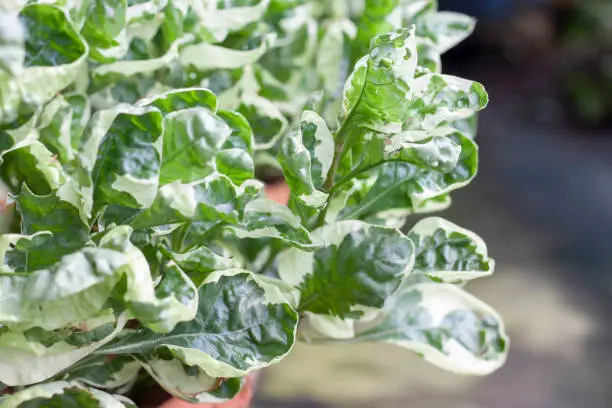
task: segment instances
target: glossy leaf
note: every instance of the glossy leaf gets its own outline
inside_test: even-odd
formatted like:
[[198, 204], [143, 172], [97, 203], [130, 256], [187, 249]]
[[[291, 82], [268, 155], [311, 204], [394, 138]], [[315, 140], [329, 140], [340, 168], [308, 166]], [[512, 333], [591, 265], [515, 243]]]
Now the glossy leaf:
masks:
[[14, 269], [20, 272], [28, 272], [50, 266], [56, 262], [59, 258], [83, 247], [89, 241], [89, 228], [82, 218], [78, 208], [70, 202], [64, 200], [55, 194], [40, 196], [34, 194], [25, 186], [16, 201], [18, 210], [21, 216], [21, 233], [25, 235], [40, 233], [51, 233], [51, 235], [38, 246], [29, 246], [28, 250], [20, 253], [12, 252], [11, 261], [15, 264]]
[[206, 276], [216, 271], [232, 269], [241, 266], [237, 260], [222, 256], [205, 247], [200, 247], [191, 251], [183, 253], [169, 253], [169, 255], [189, 276], [198, 287], [203, 282]]
[[98, 112], [93, 118], [81, 148], [81, 160], [87, 170], [91, 171], [94, 190], [94, 200], [99, 205], [106, 203], [120, 204], [127, 207], [138, 208], [150, 206], [154, 200], [158, 184], [161, 165], [162, 115], [158, 110], [150, 108], [141, 108], [124, 105], [118, 105], [115, 109]]
[[277, 361], [289, 352], [293, 344], [297, 322], [297, 314], [287, 303], [277, 288], [262, 282], [249, 272], [238, 270], [231, 270], [211, 274], [199, 289], [200, 302], [196, 318], [192, 321], [178, 325], [175, 330], [167, 334], [159, 334], [146, 330], [140, 330], [104, 348], [102, 352], [111, 354], [144, 353], [164, 349], [187, 365], [200, 367], [208, 375], [214, 377], [230, 377], [243, 376], [252, 371], [264, 367]]

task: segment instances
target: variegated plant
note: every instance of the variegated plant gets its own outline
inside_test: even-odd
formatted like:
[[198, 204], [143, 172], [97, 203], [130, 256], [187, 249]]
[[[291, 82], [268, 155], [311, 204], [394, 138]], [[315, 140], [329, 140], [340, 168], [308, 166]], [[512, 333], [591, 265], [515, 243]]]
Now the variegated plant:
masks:
[[[438, 217], [424, 218], [404, 233], [400, 231], [412, 214], [433, 212], [450, 205], [449, 192], [468, 184], [476, 174], [478, 148], [474, 141], [475, 115], [489, 100], [481, 84], [440, 73], [440, 55], [469, 34], [474, 22], [466, 16], [438, 11], [433, 0], [234, 0], [43, 0], [26, 2], [11, 0], [0, 3], [0, 176], [9, 194], [4, 205], [16, 207], [14, 216], [0, 240], [0, 381], [5, 385], [0, 407], [36, 407], [59, 406], [110, 407], [134, 406], [124, 395], [141, 376], [149, 375], [171, 394], [193, 402], [227, 401], [239, 391], [246, 375], [283, 359], [298, 340], [340, 342], [376, 341], [397, 344], [448, 370], [468, 374], [486, 375], [504, 364], [509, 345], [500, 316], [462, 288], [467, 281], [492, 274], [494, 264], [483, 241], [473, 233]], [[279, 167], [292, 193], [287, 207], [268, 200], [254, 174], [260, 162]]]

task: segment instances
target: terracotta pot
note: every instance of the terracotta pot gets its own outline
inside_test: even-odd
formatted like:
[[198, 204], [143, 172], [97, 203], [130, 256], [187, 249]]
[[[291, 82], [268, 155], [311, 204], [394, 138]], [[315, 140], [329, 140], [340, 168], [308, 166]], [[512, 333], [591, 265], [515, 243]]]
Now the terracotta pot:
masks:
[[286, 205], [289, 199], [290, 193], [289, 187], [287, 185], [284, 180], [270, 184], [266, 184], [265, 191], [268, 197], [273, 200], [281, 204], [285, 204]]
[[[163, 403], [159, 408], [245, 408], [249, 408], [254, 391], [256, 380], [256, 374], [248, 375], [246, 384], [239, 394], [232, 400], [222, 404], [192, 404], [176, 398], [172, 398]], [[283, 179], [282, 181], [265, 185], [265, 191], [267, 196], [278, 203], [286, 205], [289, 199], [290, 191]]]

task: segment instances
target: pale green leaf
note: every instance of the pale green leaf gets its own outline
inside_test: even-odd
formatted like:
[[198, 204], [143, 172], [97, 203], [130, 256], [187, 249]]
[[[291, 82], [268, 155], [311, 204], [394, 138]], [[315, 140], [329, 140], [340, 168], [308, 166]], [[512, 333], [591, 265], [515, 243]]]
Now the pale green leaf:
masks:
[[[26, 53], [24, 48], [25, 40], [25, 31], [19, 19], [18, 11], [5, 11], [0, 14], [0, 71], [5, 71], [5, 73], [12, 75], [17, 75], [22, 71]], [[2, 122], [1, 118], [0, 123]]]
[[368, 328], [357, 335], [356, 341], [380, 341], [398, 345], [417, 353], [429, 362], [449, 371], [463, 374], [478, 375], [488, 374], [499, 368], [506, 360], [509, 344], [501, 318], [492, 308], [454, 285], [434, 283], [423, 283], [410, 286], [404, 286], [389, 299], [379, 318]]
[[[260, 45], [252, 49], [246, 50], [237, 50], [203, 42], [186, 46], [181, 49], [179, 59], [180, 63], [186, 66], [191, 65], [200, 70], [227, 69], [232, 69], [239, 68], [257, 61], [268, 50], [275, 40], [273, 35], [263, 38]], [[201, 57], [206, 55], [206, 59]]]
[[488, 257], [486, 245], [482, 239], [474, 233], [439, 217], [431, 217], [419, 221], [410, 231], [408, 235], [415, 245], [416, 253], [413, 274], [423, 274], [437, 281], [453, 283], [463, 282], [492, 274], [494, 269], [494, 261]]
[[174, 359], [150, 358], [141, 364], [155, 380], [169, 393], [191, 403], [209, 403], [216, 404], [225, 402], [235, 397], [242, 388], [243, 378], [215, 378], [208, 375], [202, 369], [197, 366], [188, 366], [184, 364], [179, 360]]
[[[15, 331], [6, 331], [0, 334], [0, 381], [11, 386], [22, 386], [44, 381], [54, 376], [88, 355], [117, 336], [124, 326], [126, 319], [121, 316], [116, 323], [114, 316], [110, 314], [81, 322], [74, 323], [74, 327], [68, 328], [70, 336], [63, 334], [63, 338], [53, 339], [52, 334], [58, 334], [40, 329], [40, 339], [32, 338], [36, 333], [34, 328], [23, 332]], [[81, 338], [84, 332], [90, 337], [84, 342]]]
[[161, 278], [158, 284], [154, 285], [148, 261], [142, 252], [129, 241], [133, 230], [129, 227], [124, 225], [115, 228], [106, 233], [99, 243], [100, 247], [118, 251], [128, 256], [128, 265], [123, 270], [125, 278], [125, 287], [114, 296], [120, 297], [133, 316], [150, 329], [157, 332], [167, 332], [171, 330], [180, 322], [189, 321], [195, 317], [198, 300], [197, 290], [194, 284], [178, 265], [171, 261], [160, 265]]
[[174, 89], [139, 100], [135, 105], [142, 106], [152, 105], [161, 110], [164, 115], [180, 110], [199, 107], [206, 108], [213, 112], [217, 111], [217, 98], [210, 90], [203, 88], [185, 88], [181, 89]]

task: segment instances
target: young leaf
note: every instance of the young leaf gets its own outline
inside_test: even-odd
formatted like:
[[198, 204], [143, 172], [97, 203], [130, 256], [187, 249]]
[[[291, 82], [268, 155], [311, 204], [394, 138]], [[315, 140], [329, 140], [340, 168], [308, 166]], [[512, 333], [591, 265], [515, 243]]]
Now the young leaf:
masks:
[[160, 334], [144, 329], [127, 336], [100, 351], [108, 354], [145, 353], [166, 349], [176, 358], [188, 365], [200, 367], [210, 377], [239, 377], [278, 361], [290, 351], [295, 339], [295, 332], [298, 319], [297, 313], [289, 306], [280, 291], [275, 287], [258, 280], [256, 276], [248, 272], [240, 270], [230, 270], [214, 273], [207, 278], [199, 290], [200, 302], [197, 315], [193, 321], [179, 324], [171, 333]]
[[352, 45], [353, 62], [367, 54], [370, 47], [370, 41], [378, 35], [392, 31], [401, 26], [401, 17], [400, 0], [366, 0], [364, 11], [358, 26], [357, 35]]
[[355, 310], [355, 306], [382, 307], [386, 298], [395, 291], [404, 277], [410, 272], [414, 259], [414, 250], [412, 242], [398, 230], [371, 225], [356, 221], [345, 221], [332, 224], [316, 230], [313, 234], [316, 240], [324, 244], [322, 248], [309, 253], [295, 249], [291, 249], [282, 254], [279, 263], [279, 275], [285, 281], [299, 287], [301, 292], [299, 310], [342, 317], [361, 316], [361, 312]]
[[293, 194], [306, 205], [312, 207], [321, 207], [327, 199], [327, 194], [319, 190], [323, 186], [332, 163], [334, 154], [334, 144], [333, 137], [323, 119], [311, 111], [303, 111], [299, 125], [299, 130], [288, 135], [283, 139], [279, 152], [279, 162], [283, 169], [284, 176]]
[[413, 285], [405, 285], [388, 300], [381, 314], [379, 323], [357, 335], [356, 341], [381, 341], [401, 346], [417, 353], [429, 362], [447, 370], [463, 374], [484, 375], [493, 372], [505, 362], [509, 344], [501, 318], [490, 307], [458, 287], [450, 284], [424, 283]]
[[482, 239], [473, 233], [439, 217], [431, 217], [419, 221], [408, 233], [409, 238], [415, 243], [416, 255], [413, 274], [423, 274], [434, 280], [451, 283], [463, 282], [492, 274], [494, 267], [494, 261], [488, 257], [486, 245]]

